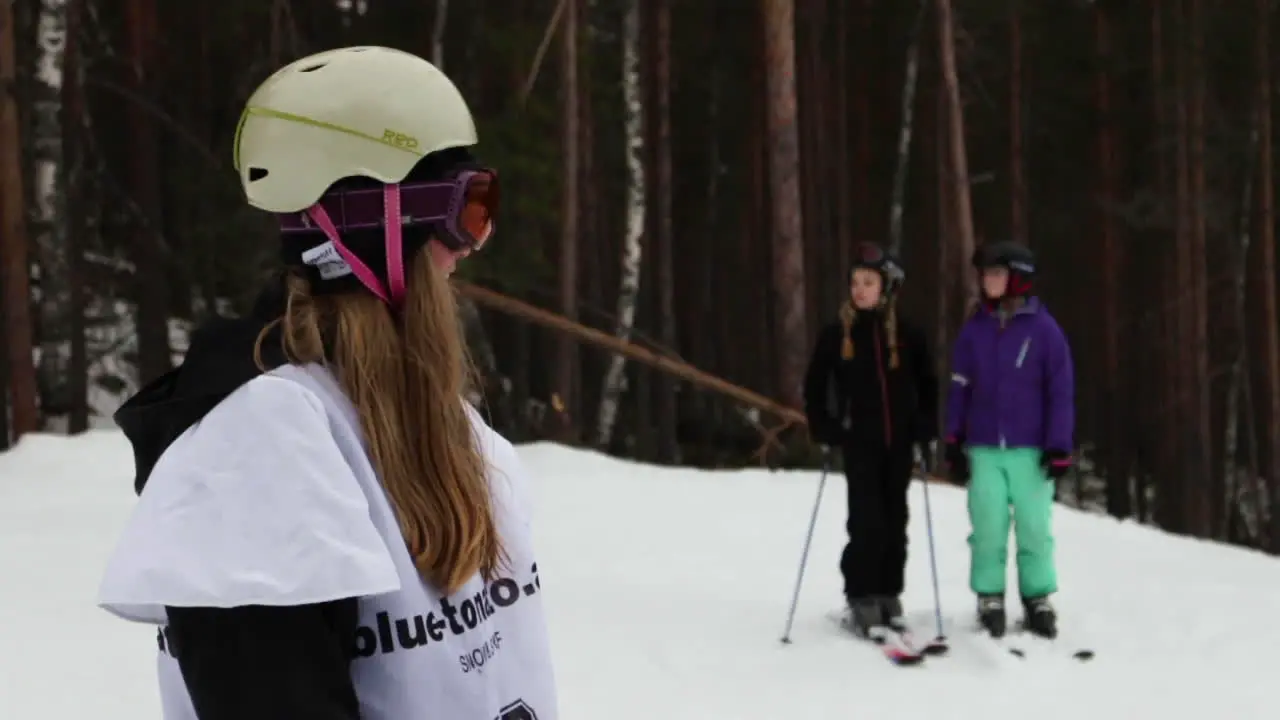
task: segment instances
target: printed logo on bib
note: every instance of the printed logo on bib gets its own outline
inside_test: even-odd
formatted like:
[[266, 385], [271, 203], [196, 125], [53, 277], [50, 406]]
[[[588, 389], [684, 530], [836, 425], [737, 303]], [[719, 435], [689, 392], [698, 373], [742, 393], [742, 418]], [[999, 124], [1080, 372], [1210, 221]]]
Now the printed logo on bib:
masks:
[[[522, 586], [515, 579], [503, 577], [493, 581], [472, 596], [458, 601], [443, 597], [438, 600], [438, 609], [407, 617], [394, 618], [386, 611], [375, 614], [375, 627], [364, 625], [357, 628], [355, 642], [356, 655], [360, 658], [367, 658], [379, 653], [385, 654], [424, 647], [444, 640], [447, 634], [463, 636], [477, 628], [497, 612], [513, 605], [522, 598], [536, 594], [540, 588], [540, 580], [535, 562], [531, 567], [532, 579]], [[495, 631], [466, 653], [458, 656], [460, 668], [464, 674], [479, 669], [501, 650], [503, 639], [500, 632]]]
[[[433, 610], [413, 616], [393, 618], [386, 611], [375, 613], [375, 628], [363, 624], [357, 628], [355, 638], [356, 657], [367, 658], [379, 653], [388, 654], [401, 650], [412, 650], [445, 640], [446, 633], [461, 637], [474, 630], [500, 610], [512, 606], [522, 598], [536, 594], [540, 589], [540, 579], [535, 562], [531, 567], [532, 579], [522, 586], [514, 579], [504, 577], [494, 580], [482, 590], [458, 602], [443, 597], [438, 600], [439, 612]], [[463, 674], [478, 670], [501, 650], [503, 639], [500, 632], [495, 631], [474, 648], [457, 658]], [[157, 640], [160, 651], [171, 656], [175, 654], [173, 639], [167, 625], [158, 629]]]
[[522, 699], [509, 704], [503, 708], [495, 720], [538, 720], [537, 713]]

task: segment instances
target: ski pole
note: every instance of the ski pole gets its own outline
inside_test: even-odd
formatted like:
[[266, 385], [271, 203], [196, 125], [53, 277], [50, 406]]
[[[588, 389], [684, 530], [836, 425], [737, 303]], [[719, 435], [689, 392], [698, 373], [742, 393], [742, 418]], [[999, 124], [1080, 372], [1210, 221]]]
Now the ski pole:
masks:
[[785, 644], [791, 644], [790, 636], [811, 543], [814, 532], [826, 481], [830, 468], [830, 448], [824, 447], [822, 467], [819, 484], [808, 529], [804, 543], [796, 581], [784, 633], [781, 642]]
[[940, 602], [940, 596], [931, 514], [929, 492], [928, 465], [927, 459], [923, 464], [925, 472], [922, 478], [922, 486], [924, 495], [926, 527], [929, 550], [929, 554], [931, 569], [937, 631], [937, 636], [935, 643], [940, 646], [945, 646], [945, 639]]

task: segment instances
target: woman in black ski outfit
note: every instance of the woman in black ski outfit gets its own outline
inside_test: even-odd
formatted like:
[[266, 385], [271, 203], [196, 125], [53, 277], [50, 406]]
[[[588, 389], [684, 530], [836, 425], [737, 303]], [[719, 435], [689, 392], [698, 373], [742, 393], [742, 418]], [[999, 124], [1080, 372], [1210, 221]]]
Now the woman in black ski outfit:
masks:
[[907, 493], [914, 465], [916, 443], [926, 447], [937, 438], [938, 383], [933, 359], [923, 332], [896, 312], [896, 295], [906, 277], [898, 260], [872, 243], [863, 243], [857, 248], [856, 259], [849, 273], [850, 297], [840, 310], [839, 319], [821, 330], [805, 378], [805, 405], [811, 436], [822, 445], [842, 450], [848, 489], [848, 540], [840, 564], [855, 631], [865, 635], [876, 625], [902, 626], [903, 608], [899, 597], [903, 590], [907, 547]]

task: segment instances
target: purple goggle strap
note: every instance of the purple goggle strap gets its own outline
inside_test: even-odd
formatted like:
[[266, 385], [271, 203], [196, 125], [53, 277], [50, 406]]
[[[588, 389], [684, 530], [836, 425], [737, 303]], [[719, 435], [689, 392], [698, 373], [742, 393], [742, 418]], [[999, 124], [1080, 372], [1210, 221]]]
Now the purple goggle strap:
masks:
[[[452, 182], [421, 183], [405, 185], [389, 184], [380, 189], [355, 190], [327, 195], [303, 212], [280, 216], [281, 231], [285, 233], [322, 232], [362, 284], [390, 306], [397, 308], [404, 302], [405, 286], [402, 227], [415, 223], [445, 221], [445, 228], [454, 242], [469, 235], [461, 232], [457, 220], [465, 199], [467, 185], [474, 172], [465, 172]], [[384, 227], [388, 282], [385, 288], [376, 274], [340, 241], [341, 231]]]

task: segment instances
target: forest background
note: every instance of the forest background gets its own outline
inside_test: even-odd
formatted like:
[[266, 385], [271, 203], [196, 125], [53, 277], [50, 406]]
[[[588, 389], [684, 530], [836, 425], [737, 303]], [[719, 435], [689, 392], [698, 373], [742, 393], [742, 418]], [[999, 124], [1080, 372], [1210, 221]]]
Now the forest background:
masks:
[[1274, 4], [1271, 0], [523, 0], [198, 0], [0, 0], [0, 304], [3, 308], [5, 404], [0, 435], [6, 445], [35, 431], [75, 433], [106, 424], [124, 397], [180, 362], [189, 330], [209, 315], [244, 312], [273, 256], [272, 221], [245, 205], [230, 164], [233, 127], [247, 94], [278, 65], [335, 45], [380, 44], [415, 52], [441, 65], [470, 101], [479, 123], [482, 156], [502, 172], [504, 202], [494, 243], [467, 263], [458, 280], [470, 344], [484, 377], [483, 403], [496, 427], [516, 441], [551, 439], [647, 461], [708, 466], [813, 464], [800, 413], [800, 381], [815, 335], [843, 301], [852, 248], [866, 240], [899, 249], [908, 271], [902, 311], [930, 328], [944, 379], [949, 345], [975, 289], [968, 260], [976, 243], [1012, 238], [1028, 243], [1041, 259], [1038, 291], [1069, 334], [1077, 367], [1079, 470], [1062, 487], [1061, 500], [1178, 532], [1280, 552], [1280, 324], [1277, 317], [1274, 115]]

